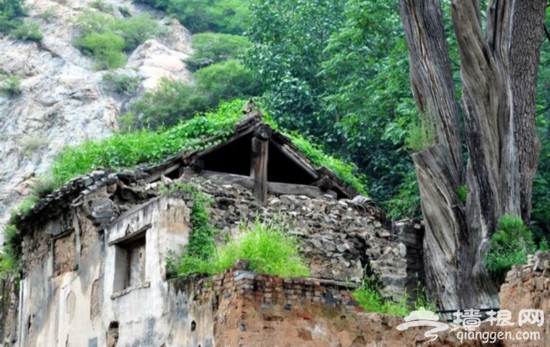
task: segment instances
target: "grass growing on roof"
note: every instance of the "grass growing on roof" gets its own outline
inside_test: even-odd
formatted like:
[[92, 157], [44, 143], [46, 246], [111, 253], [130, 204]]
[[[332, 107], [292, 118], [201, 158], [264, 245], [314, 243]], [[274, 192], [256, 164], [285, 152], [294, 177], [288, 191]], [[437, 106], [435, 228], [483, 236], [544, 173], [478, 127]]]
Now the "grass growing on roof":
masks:
[[223, 138], [231, 134], [234, 126], [242, 117], [242, 110], [245, 100], [235, 100], [221, 105], [217, 111], [204, 113], [170, 128], [157, 131], [141, 130], [130, 133], [118, 133], [104, 140], [87, 141], [78, 146], [65, 148], [56, 159], [53, 165], [52, 172], [54, 181], [60, 186], [72, 178], [85, 174], [99, 167], [116, 169], [130, 167], [143, 163], [154, 164], [160, 162], [165, 158], [174, 155], [183, 150], [191, 150], [205, 148], [213, 143], [203, 143], [205, 139], [214, 136], [219, 136]]
[[362, 174], [357, 174], [358, 169], [355, 165], [347, 163], [326, 154], [322, 150], [318, 145], [314, 145], [303, 137], [297, 134], [291, 134], [289, 136], [296, 147], [302, 152], [317, 166], [324, 166], [332, 170], [341, 180], [355, 189], [362, 194], [366, 195], [367, 193], [364, 184], [366, 177]]

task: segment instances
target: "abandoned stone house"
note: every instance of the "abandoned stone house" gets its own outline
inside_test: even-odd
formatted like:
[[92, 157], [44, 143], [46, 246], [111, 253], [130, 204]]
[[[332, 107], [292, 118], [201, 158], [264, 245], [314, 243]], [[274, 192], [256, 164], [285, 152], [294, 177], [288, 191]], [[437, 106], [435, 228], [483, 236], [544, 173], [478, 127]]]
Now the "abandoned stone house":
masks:
[[[220, 302], [231, 297], [217, 290], [201, 290], [197, 283], [173, 279], [167, 269], [167, 259], [187, 243], [193, 228], [189, 216], [194, 197], [183, 191], [162, 194], [160, 187], [176, 181], [192, 182], [213, 199], [210, 214], [211, 222], [223, 235], [237, 232], [239, 224], [258, 217], [269, 218], [279, 216], [290, 221], [291, 232], [299, 238], [301, 250], [308, 262], [314, 282], [288, 282], [299, 289], [285, 290], [275, 302], [270, 293], [262, 296], [262, 308], [281, 303], [287, 312], [309, 300], [332, 305], [343, 290], [353, 289], [367, 275], [377, 275], [386, 295], [398, 299], [414, 286], [422, 272], [421, 255], [421, 233], [413, 227], [393, 228], [372, 201], [357, 194], [328, 169], [315, 167], [292, 143], [289, 138], [266, 125], [258, 114], [250, 114], [235, 126], [233, 134], [220, 143], [199, 151], [181, 153], [154, 167], [116, 173], [99, 170], [71, 181], [63, 188], [43, 198], [27, 216], [20, 216], [17, 223], [21, 238], [22, 264], [18, 306], [5, 333], [9, 345], [26, 346], [196, 346], [232, 345], [220, 342], [219, 335], [222, 331], [244, 332], [243, 323], [231, 325], [227, 317], [219, 314]], [[246, 279], [249, 290], [258, 290], [257, 278], [244, 271], [232, 273], [231, 284]], [[222, 275], [218, 287], [227, 291]], [[324, 289], [302, 289], [314, 285]]]

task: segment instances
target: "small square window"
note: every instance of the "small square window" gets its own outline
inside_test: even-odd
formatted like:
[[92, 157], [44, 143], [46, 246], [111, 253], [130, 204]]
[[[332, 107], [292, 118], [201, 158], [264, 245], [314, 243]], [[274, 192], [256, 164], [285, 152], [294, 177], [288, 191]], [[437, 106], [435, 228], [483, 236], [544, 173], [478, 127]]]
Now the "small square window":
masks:
[[151, 226], [149, 225], [143, 228], [109, 244], [115, 247], [115, 274], [113, 290], [116, 292], [131, 288], [140, 287], [144, 284], [146, 279], [145, 275], [146, 263], [146, 230]]

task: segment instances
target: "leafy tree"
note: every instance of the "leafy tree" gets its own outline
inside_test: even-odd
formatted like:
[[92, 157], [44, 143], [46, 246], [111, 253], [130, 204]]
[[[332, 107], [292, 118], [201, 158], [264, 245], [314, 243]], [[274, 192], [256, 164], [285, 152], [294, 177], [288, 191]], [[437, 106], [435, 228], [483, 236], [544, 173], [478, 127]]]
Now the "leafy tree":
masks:
[[[400, 12], [409, 49], [410, 61], [411, 85], [419, 113], [428, 119], [434, 131], [434, 144], [413, 155], [420, 190], [422, 207], [426, 224], [425, 248], [426, 258], [433, 260], [426, 265], [428, 288], [436, 295], [441, 308], [492, 306], [498, 303], [498, 288], [489, 276], [483, 263], [483, 250], [489, 237], [496, 231], [499, 218], [506, 214], [521, 216], [528, 223], [531, 210], [531, 186], [538, 157], [539, 147], [535, 125], [535, 92], [541, 40], [544, 26], [545, 1], [489, 1], [485, 17], [480, 2], [451, 1], [452, 22], [460, 53], [464, 131], [467, 147], [468, 162], [464, 165], [460, 134], [462, 122], [459, 116], [440, 0], [400, 0]], [[466, 204], [461, 201], [458, 192], [462, 185], [468, 186]]]
[[197, 81], [196, 85], [198, 90], [204, 93], [210, 95], [211, 105], [216, 104], [221, 100], [229, 100], [235, 98], [244, 98], [260, 94], [262, 90], [260, 82], [255, 78], [251, 71], [246, 68], [235, 60], [230, 60], [218, 63], [199, 70], [195, 74]]
[[151, 5], [168, 13], [174, 16], [187, 28], [195, 33], [210, 31], [224, 33], [241, 35], [245, 30], [245, 25], [248, 12], [247, 2], [236, 0], [138, 0], [136, 1]]
[[332, 136], [332, 129], [336, 120], [321, 115], [321, 96], [324, 91], [324, 77], [319, 74], [326, 56], [324, 52], [329, 39], [343, 23], [344, 2], [323, 0], [302, 0], [298, 1], [284, 0], [275, 2], [264, 0], [254, 0], [251, 4], [251, 25], [247, 33], [254, 45], [246, 60], [248, 66], [259, 74], [266, 90], [264, 105], [283, 127], [319, 136]]
[[211, 65], [196, 72], [196, 82], [193, 86], [174, 81], [165, 80], [155, 92], [149, 92], [131, 106], [131, 114], [125, 116], [125, 122], [128, 128], [141, 128], [145, 127], [154, 129], [163, 126], [173, 125], [181, 120], [190, 118], [196, 113], [217, 107], [221, 101], [258, 95], [262, 91], [260, 83], [255, 79], [251, 72], [234, 60], [223, 62]]
[[[322, 66], [321, 75], [324, 79], [326, 89], [323, 95], [323, 109], [337, 119], [336, 127], [345, 141], [333, 143], [335, 151], [355, 162], [369, 178], [368, 190], [370, 195], [392, 211], [395, 217], [402, 217], [416, 214], [414, 209], [406, 208], [400, 201], [391, 202], [391, 198], [396, 194], [403, 180], [413, 168], [403, 145], [413, 121], [417, 116], [411, 91], [402, 87], [408, 84], [408, 65], [405, 42], [401, 34], [402, 28], [399, 17], [396, 12], [397, 0], [381, 2], [351, 0], [346, 3], [345, 14], [346, 21], [338, 31], [331, 36], [324, 51], [327, 57]], [[402, 188], [402, 197], [409, 196], [406, 200], [412, 203], [418, 194], [414, 185], [407, 185], [408, 193]]]

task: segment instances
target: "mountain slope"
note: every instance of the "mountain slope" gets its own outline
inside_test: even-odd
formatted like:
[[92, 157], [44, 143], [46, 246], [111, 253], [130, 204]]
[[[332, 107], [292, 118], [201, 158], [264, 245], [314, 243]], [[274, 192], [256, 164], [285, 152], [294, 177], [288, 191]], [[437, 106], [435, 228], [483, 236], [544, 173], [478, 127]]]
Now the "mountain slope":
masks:
[[[20, 80], [21, 95], [17, 96], [0, 95], [0, 158], [0, 230], [8, 219], [10, 209], [16, 206], [28, 193], [34, 180], [47, 172], [55, 155], [63, 146], [80, 143], [85, 140], [106, 137], [118, 129], [118, 117], [135, 97], [147, 90], [154, 89], [162, 77], [188, 82], [192, 82], [192, 77], [182, 60], [190, 55], [190, 33], [176, 21], [165, 19], [162, 15], [142, 6], [136, 6], [130, 1], [49, 1], [26, 1], [30, 16], [25, 20], [38, 23], [44, 38], [39, 42], [21, 41], [9, 36], [0, 38], [0, 72], [6, 85], [8, 76]], [[92, 6], [98, 7], [98, 2], [104, 11], [120, 19], [124, 15], [136, 15], [148, 11], [163, 30], [164, 36], [146, 40], [129, 55], [126, 66], [111, 72], [140, 78], [138, 92], [135, 96], [121, 95], [107, 91], [102, 81], [105, 71], [95, 70], [93, 58], [82, 54], [73, 44], [78, 37], [79, 31], [75, 19]]]

